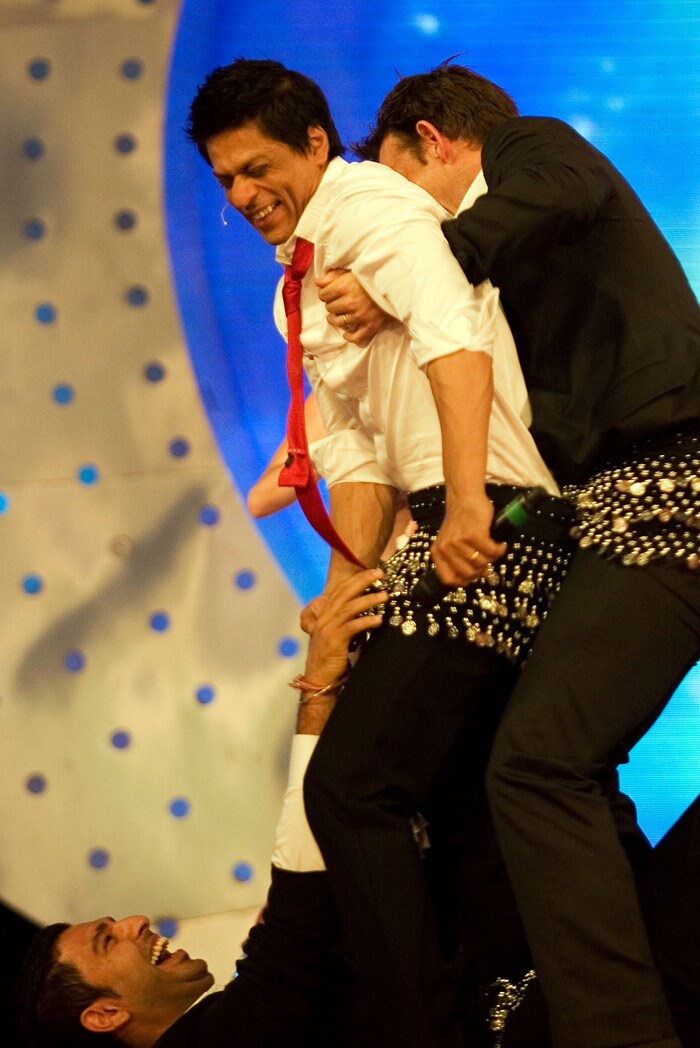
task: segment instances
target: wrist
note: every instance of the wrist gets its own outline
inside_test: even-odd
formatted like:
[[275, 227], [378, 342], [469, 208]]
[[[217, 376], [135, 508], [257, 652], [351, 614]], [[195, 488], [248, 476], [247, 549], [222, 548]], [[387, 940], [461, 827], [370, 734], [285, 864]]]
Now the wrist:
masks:
[[347, 680], [349, 671], [347, 665], [342, 673], [329, 680], [323, 680], [321, 675], [317, 678], [311, 673], [307, 676], [299, 673], [288, 685], [300, 693], [299, 704], [305, 704], [323, 697], [335, 697]]

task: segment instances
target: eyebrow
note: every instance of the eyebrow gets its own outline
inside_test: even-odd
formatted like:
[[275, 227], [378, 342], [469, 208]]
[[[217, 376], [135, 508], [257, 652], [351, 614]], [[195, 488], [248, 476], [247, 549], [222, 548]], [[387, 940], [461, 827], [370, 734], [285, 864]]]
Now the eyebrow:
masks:
[[[244, 173], [257, 166], [269, 162], [269, 158], [262, 152], [247, 159], [236, 172], [235, 174]], [[229, 171], [217, 171], [216, 168], [212, 168], [214, 176], [219, 180], [223, 178], [229, 178], [236, 177]]]

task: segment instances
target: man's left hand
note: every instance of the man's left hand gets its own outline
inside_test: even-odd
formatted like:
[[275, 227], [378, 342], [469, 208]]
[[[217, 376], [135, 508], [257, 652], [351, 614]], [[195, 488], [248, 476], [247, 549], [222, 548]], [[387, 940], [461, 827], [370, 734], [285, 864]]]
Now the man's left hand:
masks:
[[326, 271], [322, 277], [316, 280], [320, 300], [326, 305], [329, 324], [342, 332], [346, 341], [361, 346], [366, 346], [383, 329], [394, 322], [392, 318], [377, 306], [350, 271], [330, 269]]

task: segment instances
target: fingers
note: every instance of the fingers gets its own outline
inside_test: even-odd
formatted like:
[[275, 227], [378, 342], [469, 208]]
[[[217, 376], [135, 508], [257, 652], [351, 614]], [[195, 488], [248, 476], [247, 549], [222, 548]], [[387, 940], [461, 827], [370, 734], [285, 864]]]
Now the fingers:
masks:
[[483, 576], [488, 570], [491, 564], [503, 556], [507, 549], [506, 544], [475, 540], [474, 543], [461, 545], [435, 542], [431, 550], [431, 557], [441, 581], [446, 585], [452, 587], [465, 586]]
[[356, 300], [354, 293], [355, 287], [354, 281], [348, 270], [328, 270], [322, 276], [315, 281], [318, 291], [319, 297], [325, 304], [336, 303], [341, 300], [352, 301]]
[[302, 631], [310, 635], [314, 632], [319, 616], [326, 604], [328, 599], [325, 594], [321, 594], [310, 602], [302, 611], [300, 615], [300, 626]]
[[[372, 584], [383, 577], [383, 572], [379, 569], [371, 569], [356, 574], [340, 583], [326, 598], [326, 603], [317, 618], [313, 628], [315, 634], [339, 631], [345, 636], [350, 637], [367, 628], [368, 621], [376, 616], [367, 616], [366, 613], [375, 606], [382, 604], [389, 598], [385, 590], [366, 591]], [[377, 620], [381, 621], [382, 616], [378, 615]]]
[[363, 593], [371, 585], [384, 576], [384, 572], [378, 567], [357, 572], [344, 579], [333, 588], [325, 597], [327, 608], [336, 610], [340, 607], [348, 607], [353, 599], [360, 602], [369, 601], [368, 607], [372, 607], [372, 596], [379, 595], [379, 590], [376, 595]]

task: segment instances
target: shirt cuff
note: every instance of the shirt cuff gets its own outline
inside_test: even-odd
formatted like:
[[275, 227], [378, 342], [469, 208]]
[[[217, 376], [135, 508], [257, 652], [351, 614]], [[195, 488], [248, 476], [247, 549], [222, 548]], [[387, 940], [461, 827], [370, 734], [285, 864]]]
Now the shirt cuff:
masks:
[[318, 735], [294, 735], [292, 742], [289, 770], [288, 786], [284, 797], [280, 819], [277, 827], [275, 847], [272, 859], [272, 865], [280, 869], [296, 872], [315, 872], [325, 870], [325, 863], [306, 819], [303, 796], [303, 782], [306, 769], [316, 746]]
[[465, 312], [459, 323], [452, 324], [448, 335], [417, 314], [413, 315], [408, 325], [411, 340], [409, 354], [418, 367], [424, 371], [433, 360], [464, 350], [471, 352], [483, 352], [493, 357], [495, 328], [499, 314], [499, 293], [487, 280], [473, 290], [474, 301], [472, 310]]
[[349, 429], [321, 439], [313, 445], [313, 463], [318, 473], [322, 475], [329, 488], [338, 483], [356, 482], [371, 483], [394, 486], [377, 461], [373, 443], [361, 432]]

